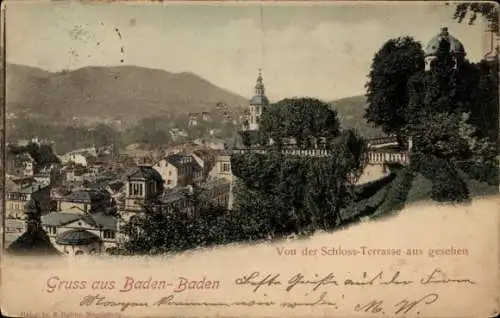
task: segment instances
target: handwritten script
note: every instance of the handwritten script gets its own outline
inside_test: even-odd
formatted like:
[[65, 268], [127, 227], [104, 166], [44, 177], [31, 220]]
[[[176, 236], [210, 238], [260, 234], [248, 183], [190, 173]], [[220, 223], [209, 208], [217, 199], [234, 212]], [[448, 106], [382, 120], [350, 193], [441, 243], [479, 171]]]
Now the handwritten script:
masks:
[[235, 284], [241, 286], [249, 286], [254, 293], [263, 288], [276, 287], [284, 287], [287, 292], [289, 292], [298, 286], [309, 286], [312, 291], [317, 291], [320, 287], [327, 286], [358, 286], [409, 285], [413, 284], [428, 285], [459, 284], [475, 284], [475, 282], [468, 278], [452, 278], [440, 269], [435, 269], [429, 273], [416, 280], [404, 279], [403, 274], [399, 271], [388, 273], [381, 271], [372, 274], [365, 272], [346, 278], [338, 279], [336, 274], [332, 272], [322, 276], [316, 274], [311, 278], [307, 278], [304, 274], [300, 273], [294, 274], [289, 278], [282, 279], [282, 275], [273, 273], [267, 274], [256, 271], [238, 278], [235, 280]]
[[[338, 301], [330, 298], [327, 292], [323, 292], [310, 300], [292, 301], [285, 301], [279, 302], [271, 300], [251, 300], [228, 302], [188, 301], [177, 300], [176, 295], [171, 294], [153, 302], [137, 302], [115, 301], [105, 296], [99, 295], [89, 295], [84, 297], [80, 302], [80, 306], [111, 307], [117, 308], [122, 312], [130, 308], [141, 307], [180, 306], [192, 306], [227, 307], [241, 306], [248, 307], [261, 307], [278, 306], [286, 308], [307, 307], [312, 307], [319, 306], [328, 307], [334, 310], [338, 310], [341, 305]], [[438, 293], [431, 293], [415, 298], [406, 298], [390, 302], [384, 300], [374, 299], [357, 304], [351, 309], [355, 312], [363, 312], [372, 314], [376, 313], [396, 315], [414, 313], [419, 314], [421, 308], [435, 303], [439, 298]]]
[[[383, 271], [372, 273], [363, 272], [346, 277], [339, 277], [333, 272], [322, 275], [316, 274], [308, 276], [302, 273], [297, 273], [287, 276], [277, 273], [271, 273], [251, 272], [235, 279], [234, 283], [237, 288], [246, 288], [252, 293], [253, 297], [246, 297], [242, 300], [228, 301], [205, 301], [183, 300], [183, 296], [175, 293], [169, 293], [154, 300], [132, 301], [117, 300], [108, 295], [94, 294], [84, 296], [80, 301], [79, 305], [83, 307], [102, 307], [115, 308], [122, 312], [134, 308], [148, 308], [173, 306], [220, 307], [231, 307], [235, 306], [258, 307], [278, 306], [284, 308], [309, 307], [321, 306], [334, 311], [341, 309], [357, 313], [392, 315], [420, 314], [420, 311], [426, 307], [436, 303], [440, 298], [439, 293], [426, 289], [426, 292], [404, 291], [409, 296], [402, 296], [389, 300], [375, 297], [363, 300], [358, 297], [348, 300], [344, 295], [334, 289], [339, 287], [388, 286], [386, 285], [405, 286], [414, 284], [431, 287], [437, 285], [454, 284], [459, 286], [475, 284], [475, 282], [468, 278], [451, 277], [439, 269], [435, 269], [412, 280], [400, 271], [388, 272]], [[268, 295], [265, 290], [277, 289], [287, 293], [298, 291], [295, 295], [286, 296], [286, 301], [279, 301]]]

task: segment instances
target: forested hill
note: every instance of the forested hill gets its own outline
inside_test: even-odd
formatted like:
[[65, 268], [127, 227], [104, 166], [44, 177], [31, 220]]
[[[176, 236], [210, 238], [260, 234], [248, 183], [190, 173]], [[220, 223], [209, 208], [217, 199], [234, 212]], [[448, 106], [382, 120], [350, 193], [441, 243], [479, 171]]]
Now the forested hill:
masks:
[[342, 127], [346, 129], [356, 129], [360, 135], [366, 138], [372, 138], [384, 136], [382, 130], [366, 122], [364, 115], [366, 104], [366, 97], [363, 95], [349, 97], [340, 99], [330, 102], [330, 104], [338, 113], [339, 119]]
[[81, 117], [96, 117], [104, 119], [123, 119], [136, 122], [143, 118], [165, 113], [180, 113], [207, 111], [215, 111], [218, 103], [225, 103], [230, 110], [247, 106], [247, 99], [227, 91], [192, 73], [173, 73], [162, 70], [131, 66], [105, 67], [86, 67], [74, 70], [51, 73], [41, 69], [25, 66], [8, 64], [7, 69], [7, 89], [9, 96], [7, 103], [7, 112], [17, 113], [22, 111], [41, 114], [43, 109], [43, 115], [52, 120], [63, 121], [74, 116]]

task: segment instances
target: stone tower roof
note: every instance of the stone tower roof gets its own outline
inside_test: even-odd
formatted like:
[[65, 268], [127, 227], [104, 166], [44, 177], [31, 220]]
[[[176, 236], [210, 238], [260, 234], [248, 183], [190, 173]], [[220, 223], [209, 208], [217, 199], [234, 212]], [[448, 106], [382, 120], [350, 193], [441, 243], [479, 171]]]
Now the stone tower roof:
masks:
[[435, 56], [439, 49], [442, 40], [447, 40], [450, 45], [450, 52], [457, 55], [465, 56], [466, 53], [463, 44], [456, 38], [449, 34], [447, 27], [443, 27], [438, 35], [435, 36], [430, 40], [425, 48], [425, 56]]
[[264, 106], [269, 104], [268, 98], [266, 97], [265, 92], [265, 87], [263, 83], [263, 78], [261, 72], [259, 68], [259, 73], [257, 79], [255, 87], [254, 95], [250, 101], [250, 105], [257, 105]]

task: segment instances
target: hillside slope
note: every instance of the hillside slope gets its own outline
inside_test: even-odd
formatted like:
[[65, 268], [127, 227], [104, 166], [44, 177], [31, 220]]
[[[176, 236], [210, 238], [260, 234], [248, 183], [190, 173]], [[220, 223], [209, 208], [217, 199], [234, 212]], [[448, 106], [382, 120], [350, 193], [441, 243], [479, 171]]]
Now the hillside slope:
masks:
[[40, 114], [43, 109], [43, 115], [54, 120], [67, 120], [74, 116], [83, 117], [97, 117], [105, 119], [121, 119], [134, 122], [146, 117], [167, 113], [181, 113], [204, 111], [214, 111], [217, 103], [223, 102], [231, 109], [247, 106], [247, 99], [216, 86], [196, 75], [191, 73], [171, 73], [166, 71], [132, 66], [108, 67], [87, 67], [79, 69], [54, 73], [31, 67], [18, 65], [7, 65], [7, 111], [15, 113], [23, 112], [36, 113]]
[[337, 111], [342, 127], [349, 129], [356, 129], [363, 137], [370, 138], [380, 137], [386, 135], [379, 129], [366, 122], [364, 115], [366, 104], [366, 98], [362, 95], [360, 95], [349, 97], [340, 99], [330, 102], [330, 105]]

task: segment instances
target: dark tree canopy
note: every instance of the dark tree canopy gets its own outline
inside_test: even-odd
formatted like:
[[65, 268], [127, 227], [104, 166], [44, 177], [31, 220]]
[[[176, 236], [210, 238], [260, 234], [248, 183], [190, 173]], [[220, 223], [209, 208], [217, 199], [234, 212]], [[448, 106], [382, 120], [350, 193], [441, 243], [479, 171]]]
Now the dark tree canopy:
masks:
[[422, 49], [421, 44], [410, 37], [399, 37], [386, 42], [374, 56], [369, 76], [369, 81], [366, 85], [367, 91], [366, 95], [368, 106], [366, 110], [365, 117], [369, 122], [381, 127], [387, 133], [392, 133], [399, 134], [401, 130], [406, 124], [406, 110], [409, 103], [410, 97], [409, 89], [407, 84], [412, 77], [417, 73], [424, 70], [424, 53]]
[[450, 44], [446, 41], [441, 41], [440, 46], [437, 52], [436, 59], [431, 63], [431, 67], [426, 78], [426, 88], [424, 100], [424, 106], [427, 110], [439, 112], [452, 112], [458, 109], [457, 106], [457, 92], [456, 88], [457, 78], [456, 71], [454, 67], [454, 58], [452, 54], [450, 54]]
[[496, 32], [494, 33], [499, 34], [499, 18], [498, 3], [491, 1], [493, 2], [463, 2], [456, 4], [455, 11], [453, 17], [456, 20], [460, 23], [465, 20], [467, 20], [469, 25], [474, 24], [478, 16], [482, 17], [486, 20], [491, 31]]
[[235, 202], [240, 213], [249, 216], [257, 214], [262, 218], [269, 220], [268, 224], [270, 235], [283, 234], [292, 232], [301, 233], [310, 228], [316, 228], [331, 229], [341, 223], [340, 211], [348, 205], [354, 198], [354, 186], [364, 167], [364, 150], [365, 144], [362, 138], [352, 131], [345, 131], [330, 144], [331, 154], [326, 157], [307, 157], [283, 155], [279, 152], [271, 152], [267, 154], [251, 153], [232, 156], [231, 161], [233, 172], [240, 180], [240, 184], [235, 193]]
[[26, 146], [20, 146], [10, 145], [7, 149], [10, 155], [17, 155], [23, 153], [27, 153], [34, 159], [35, 163], [35, 171], [37, 172], [42, 169], [50, 167], [50, 165], [55, 164], [59, 164], [60, 162], [59, 158], [55, 154], [51, 146], [43, 144], [30, 143]]
[[284, 142], [288, 139], [294, 139], [299, 147], [310, 147], [318, 143], [321, 138], [331, 140], [339, 134], [340, 127], [336, 111], [326, 103], [317, 99], [311, 98], [286, 98], [266, 108], [263, 113], [261, 119], [261, 125], [260, 129], [263, 135], [274, 140], [278, 145]]

